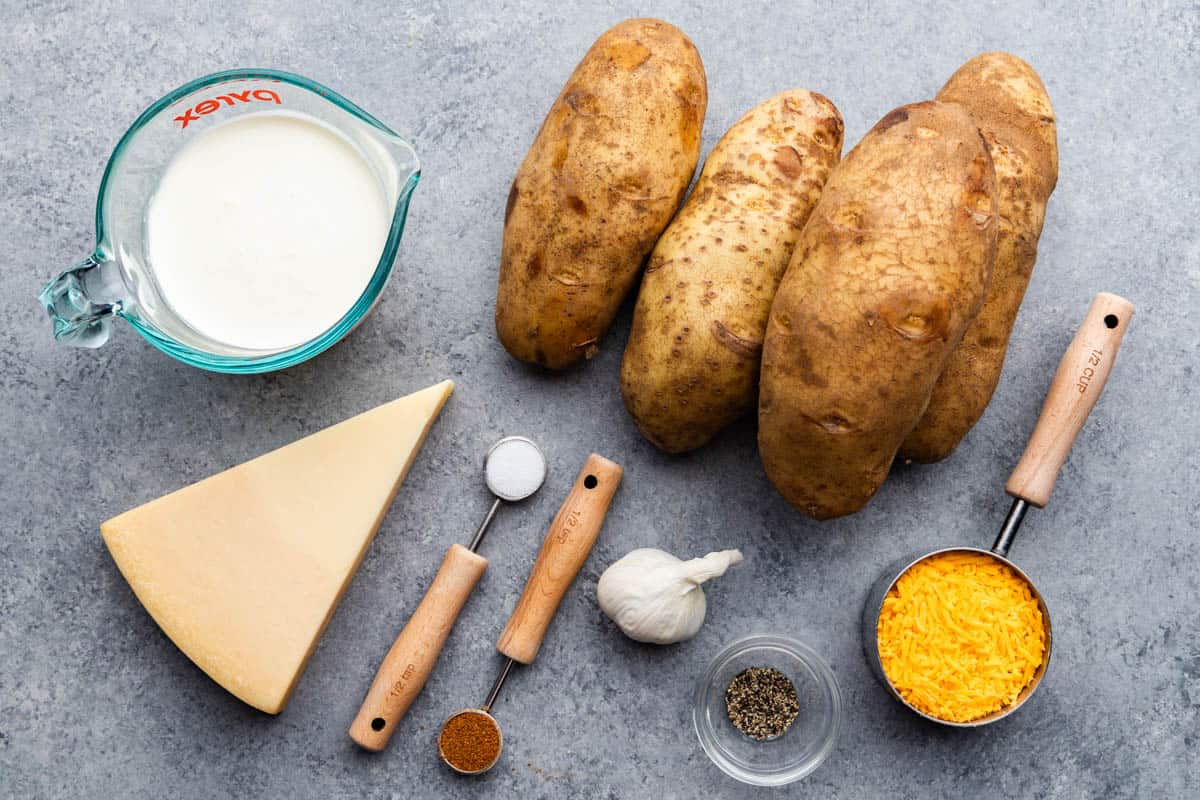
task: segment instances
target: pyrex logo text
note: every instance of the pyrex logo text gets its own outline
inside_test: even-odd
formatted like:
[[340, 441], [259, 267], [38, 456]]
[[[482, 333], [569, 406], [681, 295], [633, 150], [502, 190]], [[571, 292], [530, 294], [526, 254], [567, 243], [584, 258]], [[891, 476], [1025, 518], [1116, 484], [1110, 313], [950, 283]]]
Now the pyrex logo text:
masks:
[[197, 121], [199, 117], [213, 112], [222, 107], [222, 102], [230, 106], [234, 106], [237, 102], [246, 103], [256, 100], [281, 104], [281, 99], [275, 91], [263, 89], [239, 91], [230, 93], [202, 101], [186, 111], [183, 115], [175, 117], [175, 121], [180, 123], [181, 129], [185, 129], [190, 122]]

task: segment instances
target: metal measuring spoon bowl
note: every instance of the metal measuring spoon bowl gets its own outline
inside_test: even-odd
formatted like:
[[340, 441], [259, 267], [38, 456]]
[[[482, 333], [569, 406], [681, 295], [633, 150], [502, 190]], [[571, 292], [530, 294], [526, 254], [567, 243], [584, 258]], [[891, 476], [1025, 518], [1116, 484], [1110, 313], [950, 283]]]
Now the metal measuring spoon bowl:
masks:
[[498, 441], [489, 449], [485, 457], [485, 478], [488, 488], [498, 497], [510, 503], [528, 498], [540, 488], [547, 476], [547, 463], [543, 452], [531, 439], [521, 436], [509, 436]]
[[468, 547], [473, 552], [477, 551], [480, 543], [502, 502], [518, 502], [534, 494], [543, 485], [547, 472], [547, 463], [543, 452], [531, 439], [521, 436], [509, 436], [498, 441], [489, 448], [484, 460], [485, 483], [496, 498]]
[[[498, 762], [503, 746], [503, 739], [500, 726], [487, 710], [480, 708], [470, 708], [458, 711], [446, 720], [438, 736], [438, 754], [442, 761], [453, 770], [464, 775], [479, 775], [489, 770]], [[468, 754], [460, 753], [456, 745], [465, 745], [473, 748], [475, 752]]]

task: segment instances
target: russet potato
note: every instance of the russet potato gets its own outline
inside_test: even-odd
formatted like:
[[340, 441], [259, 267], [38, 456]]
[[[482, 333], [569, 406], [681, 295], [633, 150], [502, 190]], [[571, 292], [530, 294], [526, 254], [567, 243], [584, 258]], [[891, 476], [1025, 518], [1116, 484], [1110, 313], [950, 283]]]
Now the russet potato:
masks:
[[961, 105], [929, 101], [900, 107], [887, 114], [834, 169], [800, 237], [773, 304], [764, 341], [759, 402], [759, 451], [769, 479], [790, 503], [813, 518], [826, 519], [853, 513], [867, 503], [884, 481], [898, 449], [923, 414], [947, 360], [981, 307], [995, 255], [997, 226], [997, 189], [992, 159], [973, 119]]
[[557, 370], [592, 356], [626, 295], [633, 288], [644, 260], [680, 204], [697, 164], [707, 100], [706, 76], [698, 51], [686, 35], [670, 24], [656, 19], [632, 19], [618, 24], [599, 37], [571, 75], [550, 110], [514, 180], [507, 200], [496, 308], [496, 327], [501, 342], [513, 357]]
[[704, 445], [721, 429], [755, 407], [762, 341], [772, 300], [801, 230], [841, 152], [843, 125], [839, 112], [825, 96], [798, 88], [778, 94], [748, 111], [716, 144], [689, 199], [657, 243], [645, 271], [621, 370], [621, 387], [626, 406], [643, 435], [667, 452], [684, 452]]
[[978, 316], [968, 328], [934, 388], [927, 410], [900, 448], [900, 456], [928, 463], [946, 458], [981, 417], [999, 381], [1009, 337], [1033, 269], [1048, 200], [1057, 182], [1058, 160], [1055, 117], [1047, 92], [1036, 72], [1022, 60], [1005, 52], [977, 55], [957, 70], [938, 94], [937, 100], [962, 105], [972, 115], [989, 147], [997, 178], [999, 219], [997, 253], [990, 286]]

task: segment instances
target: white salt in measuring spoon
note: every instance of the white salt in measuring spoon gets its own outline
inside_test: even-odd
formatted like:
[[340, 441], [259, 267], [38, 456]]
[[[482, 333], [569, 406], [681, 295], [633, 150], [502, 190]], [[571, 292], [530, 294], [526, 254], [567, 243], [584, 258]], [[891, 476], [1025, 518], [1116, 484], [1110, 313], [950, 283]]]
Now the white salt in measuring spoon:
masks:
[[460, 612], [487, 565], [487, 560], [476, 552], [489, 526], [503, 502], [515, 502], [528, 498], [540, 488], [547, 474], [547, 462], [540, 448], [530, 438], [511, 436], [494, 443], [485, 457], [485, 482], [496, 498], [468, 548], [456, 543], [451, 545], [433, 582], [384, 659], [349, 731], [350, 737], [363, 748], [377, 752], [385, 747], [401, 719], [422, 689]]

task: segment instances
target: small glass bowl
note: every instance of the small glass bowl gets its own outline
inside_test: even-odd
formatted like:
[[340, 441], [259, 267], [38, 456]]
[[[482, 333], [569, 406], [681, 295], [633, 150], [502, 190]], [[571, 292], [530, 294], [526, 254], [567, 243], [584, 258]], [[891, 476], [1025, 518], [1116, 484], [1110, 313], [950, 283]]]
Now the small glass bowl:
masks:
[[[825, 661], [813, 650], [799, 641], [775, 635], [754, 635], [734, 641], [715, 656], [697, 685], [693, 711], [693, 722], [702, 747], [713, 762], [728, 775], [748, 784], [763, 786], [779, 786], [793, 782], [813, 772], [833, 751], [842, 721], [843, 713], [841, 696], [835, 675]], [[728, 719], [725, 702], [725, 691], [730, 682], [740, 671], [752, 667], [771, 667], [783, 673], [796, 687], [800, 708], [797, 718], [785, 733], [772, 740], [756, 741], [738, 731]]]

